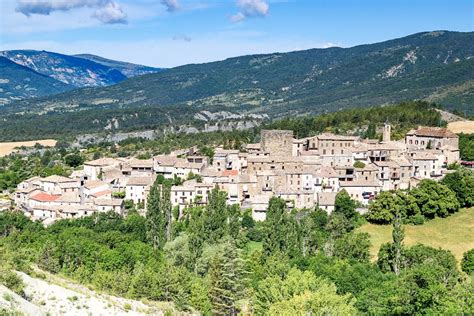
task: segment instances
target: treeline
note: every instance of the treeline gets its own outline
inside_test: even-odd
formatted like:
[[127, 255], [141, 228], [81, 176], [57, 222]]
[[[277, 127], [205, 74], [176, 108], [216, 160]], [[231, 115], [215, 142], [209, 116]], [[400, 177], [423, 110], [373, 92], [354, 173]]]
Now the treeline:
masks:
[[369, 206], [366, 217], [368, 221], [378, 224], [387, 224], [392, 223], [397, 216], [400, 216], [404, 222], [418, 225], [436, 217], [446, 217], [458, 211], [460, 207], [469, 207], [474, 206], [474, 173], [467, 169], [459, 167], [456, 171], [448, 174], [439, 182], [427, 179], [421, 181], [418, 186], [410, 190], [398, 190], [381, 192]]
[[[118, 131], [122, 132], [138, 130], [156, 129], [161, 131], [166, 128], [172, 130], [176, 124], [169, 122], [169, 118], [180, 114], [179, 125], [201, 126], [204, 122], [195, 120], [193, 116], [199, 109], [184, 105], [176, 105], [174, 106], [145, 106], [139, 110], [131, 108], [83, 107], [78, 112], [53, 112], [42, 115], [30, 114], [4, 114], [0, 128], [0, 141], [8, 141], [44, 138], [52, 138], [61, 139], [85, 133], [93, 133], [104, 134], [108, 132], [105, 127], [114, 125], [110, 122], [118, 121], [119, 129], [110, 129], [110, 132]], [[338, 133], [357, 133], [363, 135], [369, 124], [382, 124], [387, 121], [394, 125], [394, 138], [401, 138], [407, 130], [418, 125], [440, 126], [444, 124], [439, 113], [435, 109], [435, 105], [420, 101], [414, 101], [392, 105], [373, 107], [359, 107], [325, 114], [282, 119], [268, 124], [264, 124], [263, 128], [292, 129], [297, 137], [304, 137], [328, 130]], [[218, 111], [222, 109], [216, 108], [212, 110]], [[200, 136], [208, 133], [199, 133]]]
[[[146, 218], [132, 211], [124, 218], [112, 213], [103, 213], [79, 219], [61, 220], [46, 228], [17, 213], [5, 212], [0, 214], [0, 263], [5, 267], [14, 268], [29, 272], [32, 262], [47, 271], [63, 274], [96, 289], [131, 298], [173, 302], [178, 310], [198, 311], [205, 315], [231, 315], [244, 314], [267, 315], [296, 315], [319, 314], [353, 315], [358, 313], [375, 314], [450, 314], [473, 313], [473, 284], [458, 269], [455, 258], [450, 252], [423, 246], [409, 248], [403, 247], [403, 229], [399, 220], [393, 244], [382, 246], [377, 263], [370, 263], [370, 242], [368, 234], [354, 231], [364, 221], [356, 211], [356, 204], [344, 190], [337, 195], [335, 210], [331, 215], [317, 208], [288, 212], [286, 202], [278, 198], [271, 198], [267, 213], [267, 221], [255, 223], [250, 212], [226, 204], [225, 193], [215, 189], [210, 193], [208, 206], [193, 206], [180, 212], [166, 203], [170, 188], [156, 183], [150, 193]], [[463, 261], [466, 273], [471, 273], [473, 255], [468, 253]], [[15, 281], [7, 283], [22, 289]]]
[[436, 109], [436, 105], [421, 101], [413, 101], [393, 105], [374, 107], [349, 109], [341, 111], [314, 116], [288, 118], [273, 122], [267, 126], [267, 128], [282, 129], [288, 129], [293, 130], [296, 136], [300, 138], [318, 134], [326, 131], [330, 131], [336, 133], [343, 133], [356, 134], [363, 137], [376, 137], [375, 125], [381, 126], [385, 121], [392, 125], [393, 139], [401, 139], [408, 130], [419, 125], [434, 126], [444, 126], [446, 123], [442, 121], [440, 113]]

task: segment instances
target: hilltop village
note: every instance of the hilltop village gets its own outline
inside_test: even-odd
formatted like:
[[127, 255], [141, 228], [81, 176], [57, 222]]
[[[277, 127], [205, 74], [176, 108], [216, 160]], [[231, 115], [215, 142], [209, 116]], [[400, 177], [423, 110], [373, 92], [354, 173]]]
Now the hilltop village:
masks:
[[208, 194], [215, 186], [227, 193], [227, 204], [239, 204], [244, 209], [251, 209], [254, 220], [265, 220], [269, 199], [274, 195], [286, 200], [288, 208], [310, 208], [316, 205], [330, 213], [334, 208], [336, 193], [345, 189], [353, 199], [365, 206], [381, 191], [412, 188], [422, 179], [441, 179], [447, 172], [448, 165], [459, 161], [458, 136], [445, 128], [431, 127], [419, 127], [408, 132], [404, 140], [396, 141], [391, 140], [391, 126], [385, 123], [382, 140], [364, 139], [354, 136], [345, 136], [326, 133], [301, 139], [295, 139], [292, 131], [280, 130], [262, 130], [260, 143], [246, 145], [244, 151], [216, 148], [212, 160], [193, 149], [183, 150], [145, 160], [130, 158], [104, 158], [85, 162], [82, 170], [74, 171], [69, 178], [55, 175], [44, 178], [36, 177], [24, 181], [18, 185], [13, 197], [14, 203], [29, 216], [48, 224], [62, 218], [72, 218], [91, 215], [97, 212], [113, 211], [123, 215], [126, 211], [125, 203], [131, 201], [144, 212], [149, 190], [157, 177], [169, 179], [182, 178], [184, 182], [171, 188], [171, 203], [181, 212], [190, 205], [203, 205], [207, 203]]

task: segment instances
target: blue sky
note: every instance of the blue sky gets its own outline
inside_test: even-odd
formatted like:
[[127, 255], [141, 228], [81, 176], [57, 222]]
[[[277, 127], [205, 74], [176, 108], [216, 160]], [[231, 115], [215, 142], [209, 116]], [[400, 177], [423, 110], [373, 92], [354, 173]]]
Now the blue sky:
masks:
[[335, 46], [345, 47], [381, 41], [424, 31], [438, 30], [473, 31], [474, 21], [474, 0], [468, 0], [302, 0], [0, 0], [0, 50], [11, 49], [41, 49], [69, 54], [80, 53], [91, 53], [110, 58], [154, 66], [169, 67], [190, 63], [207, 62], [245, 54], [280, 52], [312, 48]]

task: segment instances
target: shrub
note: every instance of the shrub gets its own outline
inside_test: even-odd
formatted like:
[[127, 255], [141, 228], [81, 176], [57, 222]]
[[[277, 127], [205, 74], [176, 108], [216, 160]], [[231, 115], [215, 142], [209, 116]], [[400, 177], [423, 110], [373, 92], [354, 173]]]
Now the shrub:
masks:
[[421, 214], [416, 214], [409, 218], [408, 222], [414, 225], [420, 225], [424, 224], [425, 220], [425, 217]]
[[474, 248], [464, 253], [461, 262], [461, 270], [468, 274], [473, 274], [474, 270]]

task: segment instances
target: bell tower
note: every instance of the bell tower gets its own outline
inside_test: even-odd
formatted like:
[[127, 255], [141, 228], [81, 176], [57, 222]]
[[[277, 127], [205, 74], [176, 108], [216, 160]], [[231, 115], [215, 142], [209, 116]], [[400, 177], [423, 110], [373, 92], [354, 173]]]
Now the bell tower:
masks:
[[384, 124], [383, 131], [383, 139], [382, 137], [383, 142], [390, 142], [391, 140], [391, 125], [390, 125], [387, 120]]

